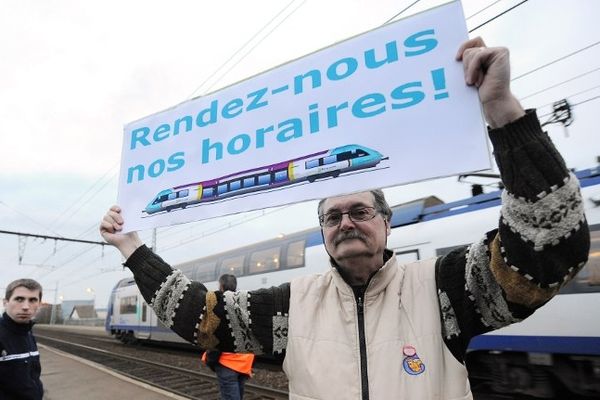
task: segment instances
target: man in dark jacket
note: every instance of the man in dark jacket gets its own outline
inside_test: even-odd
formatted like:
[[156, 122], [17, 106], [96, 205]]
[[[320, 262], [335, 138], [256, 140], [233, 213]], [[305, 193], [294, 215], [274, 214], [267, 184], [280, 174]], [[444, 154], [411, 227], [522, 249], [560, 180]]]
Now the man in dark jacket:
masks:
[[31, 331], [33, 324], [32, 320], [36, 313], [42, 299], [42, 287], [37, 281], [30, 279], [20, 279], [10, 283], [7, 287], [5, 297], [3, 301], [5, 311], [0, 319], [0, 400], [38, 400], [43, 398], [43, 386], [40, 379], [41, 369], [39, 354], [34, 336]]

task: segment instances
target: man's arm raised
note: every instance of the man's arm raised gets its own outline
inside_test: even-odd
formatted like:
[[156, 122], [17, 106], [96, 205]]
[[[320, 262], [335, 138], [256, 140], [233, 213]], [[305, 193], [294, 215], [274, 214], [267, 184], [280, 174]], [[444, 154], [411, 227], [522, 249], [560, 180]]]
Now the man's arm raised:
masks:
[[287, 340], [283, 332], [287, 332], [287, 314], [289, 310], [289, 284], [261, 290], [232, 292], [210, 291], [200, 282], [191, 281], [180, 271], [172, 267], [142, 243], [136, 232], [121, 234], [124, 221], [119, 206], [113, 206], [107, 212], [100, 224], [100, 232], [105, 240], [116, 247], [126, 259], [125, 264], [133, 273], [137, 285], [146, 302], [151, 306], [161, 321], [184, 339], [206, 349], [217, 349], [228, 352], [281, 353], [286, 346]]

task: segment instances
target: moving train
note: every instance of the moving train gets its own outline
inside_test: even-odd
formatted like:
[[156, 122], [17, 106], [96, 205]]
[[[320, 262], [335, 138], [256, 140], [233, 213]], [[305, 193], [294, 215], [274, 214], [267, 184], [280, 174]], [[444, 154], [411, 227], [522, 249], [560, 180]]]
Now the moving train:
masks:
[[329, 177], [337, 177], [342, 173], [370, 168], [375, 166], [387, 158], [375, 150], [355, 144], [351, 144], [303, 156], [298, 158], [240, 172], [209, 180], [187, 184], [163, 190], [145, 207], [144, 212], [149, 215], [164, 211], [169, 212], [178, 208], [185, 209], [188, 205], [214, 201], [239, 195], [299, 183], [304, 181], [313, 182], [318, 179]]
[[[484, 385], [499, 393], [520, 393], [542, 398], [554, 398], [559, 390], [581, 395], [600, 396], [600, 167], [575, 172], [581, 182], [587, 217], [591, 232], [591, 249], [588, 263], [572, 281], [567, 284], [555, 298], [524, 321], [488, 334], [477, 336], [470, 343], [467, 361], [472, 386]], [[395, 251], [399, 260], [409, 262], [445, 254], [456, 247], [478, 240], [483, 233], [497, 225], [500, 201], [500, 190], [445, 204], [434, 195], [393, 207], [392, 232], [388, 239], [388, 247]], [[214, 291], [217, 287], [216, 280], [222, 273], [232, 273], [238, 277], [238, 287], [243, 290], [278, 285], [300, 275], [322, 272], [328, 261], [319, 227], [303, 231], [177, 265], [190, 279], [206, 282], [207, 287]], [[143, 339], [173, 342], [184, 342], [158, 321], [154, 313], [143, 300], [132, 277], [119, 282], [111, 294], [106, 328], [111, 334], [125, 342]]]

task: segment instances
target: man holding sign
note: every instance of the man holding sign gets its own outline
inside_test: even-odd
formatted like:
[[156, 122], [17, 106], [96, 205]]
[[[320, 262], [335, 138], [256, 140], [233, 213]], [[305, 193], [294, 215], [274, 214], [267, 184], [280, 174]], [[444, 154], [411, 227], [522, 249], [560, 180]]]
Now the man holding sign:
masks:
[[100, 231], [106, 241], [116, 246], [127, 260], [124, 264], [131, 269], [142, 294], [164, 323], [184, 338], [202, 347], [231, 352], [280, 353], [286, 350], [284, 368], [289, 379], [290, 399], [382, 399], [395, 398], [442, 399], [472, 399], [463, 359], [471, 337], [523, 320], [550, 299], [586, 263], [589, 247], [589, 234], [577, 180], [567, 169], [561, 157], [541, 128], [534, 111], [525, 111], [511, 92], [508, 51], [504, 48], [487, 48], [479, 37], [465, 42], [458, 51], [457, 59], [463, 63], [466, 84], [477, 87], [505, 188], [499, 228], [482, 235], [482, 240], [438, 258], [401, 265], [386, 245], [390, 229], [391, 211], [380, 190], [328, 198], [321, 201], [318, 212], [326, 249], [331, 259], [331, 269], [324, 274], [299, 278], [278, 287], [247, 292], [211, 292], [200, 283], [190, 281], [143, 245], [136, 233], [119, 234], [124, 223], [119, 206], [112, 207], [101, 222]]

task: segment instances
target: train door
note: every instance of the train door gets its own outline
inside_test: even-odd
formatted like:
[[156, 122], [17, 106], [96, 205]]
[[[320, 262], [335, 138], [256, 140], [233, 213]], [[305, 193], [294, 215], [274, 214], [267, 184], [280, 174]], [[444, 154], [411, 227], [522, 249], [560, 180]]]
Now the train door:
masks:
[[138, 339], [149, 339], [151, 336], [152, 322], [150, 316], [150, 308], [144, 300], [141, 294], [138, 298], [138, 305], [139, 303], [138, 312], [138, 328], [137, 335]]

